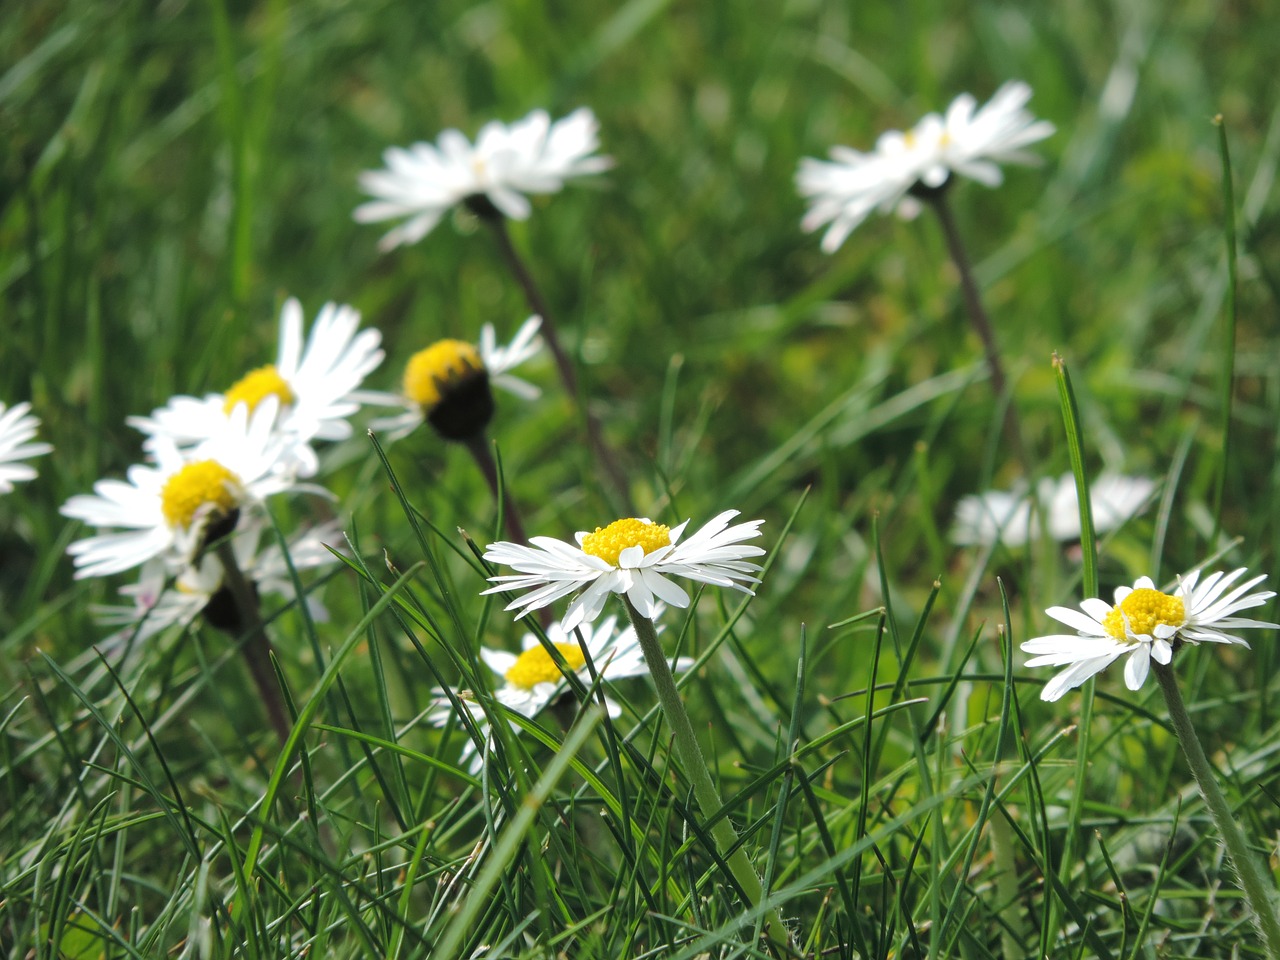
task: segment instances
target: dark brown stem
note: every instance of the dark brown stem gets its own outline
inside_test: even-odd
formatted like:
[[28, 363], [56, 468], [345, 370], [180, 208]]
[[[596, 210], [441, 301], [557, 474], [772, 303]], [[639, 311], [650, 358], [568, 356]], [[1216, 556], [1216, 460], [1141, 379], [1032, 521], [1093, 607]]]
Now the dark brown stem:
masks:
[[951, 258], [959, 274], [963, 299], [971, 324], [982, 342], [993, 390], [999, 402], [1005, 404], [1004, 429], [1016, 456], [1029, 468], [1029, 460], [1022, 440], [1020, 427], [1000, 355], [992, 323], [983, 305], [968, 255], [944, 191], [932, 191], [924, 196], [937, 214]]
[[217, 544], [216, 551], [224, 572], [225, 584], [231, 594], [239, 615], [239, 633], [246, 634], [240, 648], [271, 723], [282, 744], [286, 742], [292, 729], [292, 724], [287, 716], [277, 677], [271, 661], [271, 646], [261, 619], [257, 595], [239, 567], [230, 539], [225, 537]]
[[601, 424], [580, 393], [576, 372], [572, 360], [562, 345], [557, 328], [546, 302], [526, 265], [512, 243], [504, 218], [500, 216], [482, 216], [483, 221], [491, 226], [504, 261], [524, 293], [529, 310], [541, 317], [541, 332], [553, 356], [564, 388], [582, 413], [589, 443], [596, 459], [601, 465], [623, 508], [629, 513], [634, 512], [631, 502], [628, 483], [616, 457], [605, 441]]

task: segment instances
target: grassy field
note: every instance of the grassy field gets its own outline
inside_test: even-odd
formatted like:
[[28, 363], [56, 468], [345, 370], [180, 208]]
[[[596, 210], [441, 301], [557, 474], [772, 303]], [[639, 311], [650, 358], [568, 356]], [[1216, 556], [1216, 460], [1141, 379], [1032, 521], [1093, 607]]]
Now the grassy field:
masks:
[[[1099, 596], [1146, 574], [1160, 584], [1203, 563], [1276, 576], [1280, 547], [1280, 205], [1280, 105], [1272, 57], [1280, 10], [1261, 3], [866, 4], [552, 3], [16, 0], [0, 18], [0, 402], [30, 401], [55, 452], [34, 462], [41, 475], [0, 499], [0, 955], [23, 957], [910, 957], [1263, 957], [1265, 953], [1152, 682], [1131, 693], [1118, 666], [1054, 704], [1037, 699], [1049, 671], [1023, 668], [1018, 643], [1057, 630], [1044, 608], [1079, 603], [1092, 565], [1076, 543], [955, 547], [948, 534], [961, 497], [1071, 470], [1053, 352], [1064, 358], [1078, 402], [1085, 467], [1153, 477], [1159, 490], [1146, 512], [1099, 540]], [[318, 623], [295, 605], [267, 605], [268, 628], [299, 723], [283, 751], [230, 637], [202, 624], [156, 636], [129, 657], [92, 652], [112, 631], [94, 616], [132, 576], [75, 580], [66, 546], [87, 532], [57, 508], [143, 458], [140, 435], [124, 423], [177, 395], [221, 390], [274, 355], [281, 303], [297, 296], [310, 320], [327, 300], [352, 304], [382, 335], [388, 359], [365, 385], [394, 391], [409, 355], [443, 336], [474, 340], [486, 322], [508, 338], [530, 312], [484, 224], [461, 211], [416, 244], [379, 254], [382, 226], [353, 223], [359, 172], [380, 166], [383, 149], [545, 109], [558, 118], [583, 105], [594, 110], [613, 169], [540, 199], [511, 233], [552, 307], [639, 515], [695, 527], [727, 508], [764, 521], [765, 573], [755, 598], [713, 589], [665, 617], [667, 651], [698, 658], [680, 688], [732, 821], [796, 942], [761, 944], [698, 807], [646, 678], [609, 685], [622, 716], [603, 719], [571, 693], [508, 738], [480, 777], [458, 758], [467, 729], [425, 722], [436, 689], [482, 685], [479, 646], [516, 651], [527, 626], [480, 593], [486, 572], [469, 548], [498, 538], [494, 501], [466, 452], [421, 429], [377, 456], [358, 415], [354, 438], [326, 448], [321, 482], [337, 496], [272, 501], [282, 534], [315, 515], [340, 519], [356, 551], [308, 583], [330, 612]], [[983, 101], [1010, 78], [1032, 86], [1031, 111], [1057, 125], [1037, 168], [1011, 167], [998, 190], [962, 180], [950, 193], [1013, 385], [1011, 398], [994, 397], [938, 223], [872, 215], [833, 256], [801, 229], [796, 164], [839, 143], [865, 148], [967, 90]], [[1275, 633], [1253, 630], [1254, 647], [1184, 647], [1174, 664], [1195, 724], [1257, 858], [1276, 868], [1280, 794]], [[528, 533], [566, 539], [625, 513], [583, 435], [581, 415], [545, 355], [520, 371], [543, 390], [531, 403], [501, 393], [491, 433]], [[1003, 400], [1013, 403], [1027, 449], [1020, 457], [1000, 431]], [[1225, 200], [1217, 114], [1232, 150], [1233, 204]], [[1224, 237], [1229, 212], [1238, 230], [1238, 282], [1232, 287]], [[1223, 382], [1235, 313], [1233, 383]]]

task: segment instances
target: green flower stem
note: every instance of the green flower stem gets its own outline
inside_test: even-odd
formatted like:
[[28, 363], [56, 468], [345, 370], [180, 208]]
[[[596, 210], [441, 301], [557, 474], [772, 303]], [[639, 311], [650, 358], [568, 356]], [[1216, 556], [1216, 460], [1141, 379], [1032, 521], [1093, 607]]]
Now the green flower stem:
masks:
[[504, 487], [488, 440], [480, 433], [462, 442], [471, 454], [487, 483], [495, 500], [501, 510], [504, 529], [513, 541], [527, 545], [528, 540], [521, 522], [519, 513], [508, 491]]
[[1197, 737], [1178, 688], [1172, 666], [1152, 662], [1151, 667], [1161, 688], [1175, 732], [1213, 820], [1226, 846], [1228, 854], [1253, 913], [1253, 918], [1261, 934], [1270, 960], [1280, 960], [1280, 919], [1277, 915], [1274, 899], [1274, 887], [1260, 866], [1258, 854], [1250, 848], [1235, 819], [1234, 813], [1217, 785], [1212, 768]]
[[[637, 635], [644, 658], [656, 686], [659, 701], [672, 734], [675, 750], [693, 787], [695, 797], [704, 817], [711, 819], [723, 809], [724, 804], [712, 779], [652, 621], [638, 612], [628, 599], [624, 597], [628, 615]], [[753, 908], [765, 898], [762, 881], [727, 817], [722, 817], [711, 825], [710, 832], [720, 852]], [[777, 943], [787, 944], [787, 931], [775, 907], [765, 913], [765, 933]]]
[[224, 538], [216, 545], [216, 553], [224, 571], [225, 585], [230, 592], [237, 609], [240, 633], [247, 633], [240, 648], [271, 724], [283, 745], [288, 739], [293, 726], [287, 716], [277, 678], [271, 662], [271, 646], [262, 622], [257, 594], [239, 567], [230, 538]]

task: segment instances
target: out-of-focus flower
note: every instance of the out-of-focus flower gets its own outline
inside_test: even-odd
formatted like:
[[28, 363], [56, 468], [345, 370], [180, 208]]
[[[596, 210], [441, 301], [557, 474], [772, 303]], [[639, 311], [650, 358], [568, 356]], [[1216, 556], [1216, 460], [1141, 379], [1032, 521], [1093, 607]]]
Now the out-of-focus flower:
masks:
[[872, 211], [895, 212], [907, 218], [917, 215], [921, 205], [910, 193], [941, 189], [955, 173], [993, 187], [1002, 183], [1001, 163], [1037, 163], [1037, 158], [1023, 149], [1055, 132], [1051, 122], [1036, 120], [1024, 107], [1031, 95], [1031, 88], [1021, 81], [1004, 84], [988, 103], [977, 109], [974, 97], [965, 93], [954, 99], [944, 116], [929, 113], [907, 132], [889, 130], [880, 136], [873, 151], [865, 153], [841, 145], [830, 149], [831, 161], [802, 158], [796, 176], [797, 189], [812, 204], [801, 224], [809, 233], [829, 223], [821, 248], [832, 253]]
[[548, 537], [533, 537], [530, 546], [503, 541], [490, 544], [483, 557], [489, 562], [512, 567], [519, 573], [489, 578], [498, 585], [483, 592], [528, 591], [510, 602], [506, 609], [520, 609], [520, 617], [581, 589], [569, 606], [562, 621], [566, 631], [596, 619], [610, 593], [624, 594], [640, 614], [652, 620], [660, 602], [684, 609], [691, 601], [686, 591], [666, 577], [676, 576], [751, 593], [761, 567], [745, 558], [763, 555], [764, 549], [742, 543], [758, 536], [762, 519], [728, 525], [740, 511], [730, 510], [718, 515], [682, 543], [680, 539], [689, 520], [671, 528], [644, 518], [621, 519], [593, 532], [577, 532], [577, 546]]
[[[1037, 483], [1034, 497], [1024, 484], [1009, 491], [994, 491], [963, 497], [957, 505], [949, 538], [957, 545], [990, 545], [998, 541], [1007, 547], [1018, 547], [1040, 537], [1043, 528], [1053, 540], [1064, 542], [1076, 541], [1082, 536], [1074, 477], [1067, 472], [1057, 479], [1043, 478]], [[1148, 506], [1156, 484], [1148, 478], [1103, 472], [1090, 485], [1090, 499], [1095, 533], [1102, 533], [1119, 527]]]
[[0, 494], [12, 492], [14, 482], [24, 482], [34, 479], [37, 474], [35, 469], [23, 461], [51, 452], [53, 448], [50, 444], [42, 442], [30, 442], [36, 435], [40, 420], [29, 413], [31, 404], [23, 402], [6, 409], [6, 405], [0, 401]]
[[148, 435], [143, 447], [152, 454], [166, 439], [184, 451], [225, 430], [226, 421], [236, 406], [246, 406], [252, 413], [267, 397], [274, 397], [280, 409], [274, 426], [285, 442], [286, 455], [297, 462], [292, 468], [302, 477], [315, 476], [319, 464], [311, 442], [342, 440], [353, 433], [347, 418], [358, 411], [362, 397], [358, 390], [364, 378], [382, 362], [381, 333], [374, 329], [359, 330], [360, 314], [351, 306], [326, 303], [319, 312], [304, 345], [303, 336], [304, 315], [299, 301], [290, 297], [281, 311], [277, 361], [249, 372], [225, 392], [201, 397], [177, 396], [147, 417], [130, 417], [127, 422]]
[[[217, 555], [209, 555], [182, 570], [170, 585], [171, 573], [162, 561], [154, 560], [145, 563], [138, 581], [119, 589], [128, 605], [100, 607], [94, 610], [98, 622], [121, 628], [98, 646], [105, 651], [130, 643], [138, 645], [176, 625], [187, 626], [204, 612], [213, 626], [234, 631], [244, 627], [230, 622], [238, 616], [224, 586], [224, 570]], [[336, 559], [328, 546], [338, 547], [343, 541], [340, 522], [331, 521], [303, 532], [289, 543], [287, 561], [273, 535], [264, 548], [261, 538], [269, 531], [264, 523], [253, 523], [237, 533], [231, 544], [239, 568], [259, 594], [278, 594], [291, 601], [296, 599], [288, 564], [299, 572], [331, 564]], [[305, 598], [312, 620], [327, 620], [327, 610], [314, 594]]]
[[[616, 616], [609, 616], [597, 625], [581, 624], [574, 633], [567, 633], [560, 624], [552, 624], [546, 635], [568, 666], [587, 687], [594, 683], [583, 652], [585, 647], [598, 676], [606, 680], [646, 675], [648, 671], [634, 629], [629, 626], [618, 632]], [[504, 707], [525, 717], [533, 717], [564, 692], [566, 685], [559, 668], [534, 634], [528, 633], [522, 638], [522, 652], [517, 654], [481, 647], [481, 657], [489, 668], [504, 681], [493, 692], [494, 698]], [[466, 690], [456, 694], [486, 744], [491, 738], [487, 717]], [[455, 721], [453, 703], [446, 697], [438, 695], [435, 708], [427, 719], [437, 727]], [[472, 773], [479, 773], [484, 759], [472, 738], [467, 738], [461, 757]], [[610, 717], [620, 716], [620, 707], [607, 696], [605, 700]], [[674, 669], [678, 672], [690, 668], [692, 659], [677, 658]]]
[[1123, 586], [1116, 589], [1114, 606], [1094, 597], [1081, 602], [1081, 611], [1055, 605], [1046, 611], [1049, 616], [1075, 629], [1077, 633], [1042, 636], [1020, 644], [1023, 652], [1035, 654], [1025, 666], [1068, 666], [1054, 677], [1042, 689], [1042, 700], [1057, 701], [1066, 691], [1077, 687], [1121, 657], [1126, 655], [1125, 680], [1129, 690], [1138, 690], [1147, 677], [1151, 658], [1162, 664], [1170, 663], [1175, 643], [1197, 644], [1207, 642], [1249, 645], [1232, 631], [1255, 628], [1280, 629], [1278, 624], [1233, 616], [1240, 611], [1262, 605], [1276, 595], [1272, 590], [1250, 591], [1266, 579], [1261, 575], [1232, 587], [1248, 571], [1241, 567], [1227, 574], [1216, 572], [1201, 580], [1197, 569], [1180, 578], [1173, 593], [1160, 592], [1149, 577], [1140, 577], [1132, 587]]
[[205, 541], [230, 534], [265, 498], [293, 487], [295, 478], [280, 465], [287, 457], [285, 446], [274, 424], [280, 408], [275, 397], [267, 397], [250, 415], [247, 405], [238, 404], [227, 417], [223, 428], [185, 454], [168, 438], [159, 438], [154, 449], [156, 464], [129, 467], [126, 481], [103, 479], [94, 484], [94, 495], [75, 495], [60, 510], [66, 516], [108, 531], [72, 543], [68, 549], [77, 567], [76, 578], [111, 575], [135, 567], [155, 558], [162, 559], [170, 572], [178, 572], [193, 561]]
[[532, 208], [525, 194], [557, 193], [569, 179], [601, 172], [613, 165], [610, 158], [594, 154], [599, 147], [597, 119], [589, 109], [581, 108], [552, 124], [546, 111], [537, 110], [510, 126], [494, 121], [483, 126], [473, 146], [460, 131], [449, 129], [440, 134], [435, 145], [417, 141], [408, 149], [393, 147], [384, 152], [385, 169], [362, 172], [359, 181], [362, 190], [374, 198], [355, 209], [354, 218], [361, 223], [407, 218], [383, 237], [379, 245], [383, 251], [421, 240], [451, 207], [481, 197], [495, 213], [513, 219], [526, 220]]
[[403, 407], [403, 413], [372, 421], [372, 430], [387, 430], [388, 438], [393, 440], [406, 436], [427, 420], [443, 438], [453, 441], [467, 441], [481, 435], [491, 419], [495, 409], [491, 386], [498, 386], [526, 400], [539, 396], [538, 387], [508, 373], [538, 353], [543, 343], [537, 335], [541, 322], [539, 317], [531, 316], [523, 323], [508, 346], [499, 348], [492, 324], [483, 325], [478, 345], [455, 339], [441, 340], [414, 354], [406, 365], [400, 394], [365, 392], [366, 402]]

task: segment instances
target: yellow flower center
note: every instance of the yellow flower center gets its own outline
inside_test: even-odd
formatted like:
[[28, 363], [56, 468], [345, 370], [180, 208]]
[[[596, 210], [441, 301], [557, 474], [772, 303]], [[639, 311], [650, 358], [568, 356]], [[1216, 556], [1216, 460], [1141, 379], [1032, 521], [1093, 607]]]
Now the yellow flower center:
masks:
[[273, 395], [279, 398], [282, 407], [293, 403], [296, 398], [288, 383], [281, 376], [274, 365], [267, 365], [249, 372], [225, 392], [224, 411], [229, 415], [238, 403], [246, 403], [251, 414], [265, 398]]
[[459, 380], [470, 374], [484, 370], [484, 365], [477, 350], [472, 344], [460, 340], [446, 339], [437, 342], [413, 355], [406, 367], [403, 380], [403, 394], [416, 404], [428, 409], [435, 407], [441, 400], [444, 393]]
[[213, 459], [188, 463], [166, 482], [161, 492], [161, 505], [163, 516], [170, 525], [176, 527], [188, 527], [199, 512], [207, 505], [213, 507], [213, 512], [225, 514], [237, 505], [240, 480], [233, 472]]
[[1109, 635], [1118, 640], [1126, 640], [1125, 620], [1127, 616], [1130, 634], [1153, 636], [1155, 628], [1160, 625], [1180, 627], [1185, 623], [1185, 607], [1182, 597], [1169, 595], [1150, 588], [1139, 588], [1134, 590], [1118, 605], [1114, 606], [1104, 619], [1103, 626]]
[[671, 544], [669, 527], [634, 518], [616, 520], [604, 528], [597, 527], [595, 531], [584, 538], [581, 547], [584, 552], [601, 559], [613, 566], [618, 566], [620, 553], [627, 548], [638, 545], [642, 547], [645, 555]]
[[[561, 678], [562, 674], [546, 649], [539, 644], [523, 652], [504, 675], [505, 679], [513, 685], [529, 690], [541, 683], [556, 682]], [[571, 643], [554, 643], [555, 647], [571, 670], [576, 671], [585, 666], [585, 658], [579, 645]]]

